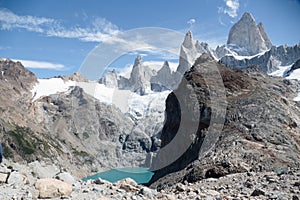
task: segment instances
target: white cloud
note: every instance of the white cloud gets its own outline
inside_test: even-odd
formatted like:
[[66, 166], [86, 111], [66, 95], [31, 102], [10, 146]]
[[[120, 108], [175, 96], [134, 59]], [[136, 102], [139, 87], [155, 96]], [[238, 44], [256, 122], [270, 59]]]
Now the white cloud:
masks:
[[89, 25], [85, 27], [75, 27], [67, 28], [61, 24], [59, 20], [48, 18], [25, 15], [21, 16], [14, 13], [7, 9], [2, 8], [0, 11], [0, 29], [5, 30], [20, 29], [24, 29], [32, 32], [41, 33], [47, 36], [53, 37], [68, 38], [73, 38], [88, 42], [102, 42], [106, 40], [112, 35], [116, 35], [120, 32], [117, 26], [113, 24], [107, 20], [103, 18], [95, 18], [93, 22]]
[[233, 18], [237, 17], [237, 13], [239, 8], [239, 1], [237, 0], [224, 0], [224, 1], [226, 5], [225, 9], [224, 7], [219, 7], [218, 10], [219, 13], [223, 13], [226, 14], [232, 18]]
[[19, 59], [12, 59], [12, 60], [21, 62], [23, 66], [27, 68], [44, 69], [45, 69], [62, 70], [66, 68], [63, 64], [54, 63], [42, 61], [25, 60]]
[[186, 22], [190, 25], [194, 25], [192, 24], [196, 23], [196, 19], [192, 18], [190, 19]]

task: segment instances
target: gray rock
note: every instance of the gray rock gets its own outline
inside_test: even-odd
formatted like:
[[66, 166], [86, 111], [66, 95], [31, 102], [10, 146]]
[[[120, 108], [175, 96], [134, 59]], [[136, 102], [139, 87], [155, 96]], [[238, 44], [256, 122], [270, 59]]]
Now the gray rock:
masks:
[[182, 183], [178, 183], [176, 186], [176, 190], [180, 192], [182, 192], [186, 190], [186, 188]]
[[39, 198], [53, 198], [58, 197], [67, 198], [71, 195], [72, 189], [72, 185], [68, 183], [55, 179], [40, 179], [35, 183], [35, 187], [39, 192]]
[[14, 171], [11, 173], [10, 174], [7, 180], [7, 183], [13, 185], [20, 186], [24, 185], [24, 178], [22, 174], [18, 172]]
[[53, 177], [59, 180], [63, 181], [67, 183], [73, 184], [77, 181], [75, 179], [70, 173], [66, 172], [62, 172], [60, 173], [54, 176], [56, 177]]
[[2, 173], [7, 174], [11, 172], [11, 169], [7, 168], [4, 164], [3, 167], [1, 164], [0, 166], [0, 173]]
[[142, 187], [139, 192], [140, 194], [144, 196], [144, 197], [148, 199], [152, 199], [155, 194], [154, 190], [151, 189], [147, 187]]
[[8, 174], [4, 173], [0, 173], [0, 183], [6, 183], [8, 176]]
[[255, 189], [251, 194], [251, 196], [256, 196], [265, 195], [265, 191], [261, 189], [257, 188], [259, 189]]
[[113, 71], [108, 71], [99, 81], [99, 83], [103, 84], [110, 88], [117, 88], [118, 86], [118, 77], [116, 72], [114, 71], [116, 70], [111, 70]]
[[259, 53], [268, 49], [271, 48], [272, 44], [267, 35], [261, 22], [258, 26], [256, 23], [252, 15], [251, 14], [246, 12], [243, 15], [239, 21], [233, 25], [233, 26], [230, 30], [227, 42], [227, 44], [234, 44], [240, 47], [240, 48], [244, 48], [248, 50], [249, 55], [253, 55]]

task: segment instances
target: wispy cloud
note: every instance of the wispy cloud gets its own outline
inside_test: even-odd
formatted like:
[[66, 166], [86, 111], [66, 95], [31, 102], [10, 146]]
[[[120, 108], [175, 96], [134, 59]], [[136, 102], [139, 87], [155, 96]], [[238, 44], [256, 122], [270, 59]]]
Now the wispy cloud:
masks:
[[224, 0], [225, 4], [225, 7], [219, 7], [218, 10], [219, 13], [223, 13], [226, 14], [232, 18], [233, 18], [237, 17], [237, 13], [239, 8], [239, 1], [237, 0]]
[[56, 20], [48, 18], [41, 17], [27, 16], [20, 16], [15, 14], [9, 10], [1, 7], [0, 12], [0, 26], [2, 30], [9, 30], [17, 28], [20, 28], [25, 29], [29, 31], [35, 31], [33, 32], [43, 33], [45, 27], [50, 26], [57, 23]]
[[53, 37], [68, 38], [72, 38], [77, 39], [88, 42], [102, 42], [106, 40], [111, 36], [118, 34], [120, 32], [117, 26], [107, 20], [103, 18], [96, 18], [89, 24], [85, 27], [75, 27], [67, 28], [58, 20], [50, 18], [40, 17], [28, 15], [18, 15], [7, 9], [1, 7], [0, 12], [0, 29], [3, 30], [24, 29], [28, 31], [44, 34], [46, 36]]
[[59, 70], [63, 70], [67, 68], [62, 64], [48, 62], [42, 61], [25, 60], [19, 59], [11, 59], [15, 61], [20, 61], [23, 65], [23, 66], [27, 68], [38, 69], [46, 69]]

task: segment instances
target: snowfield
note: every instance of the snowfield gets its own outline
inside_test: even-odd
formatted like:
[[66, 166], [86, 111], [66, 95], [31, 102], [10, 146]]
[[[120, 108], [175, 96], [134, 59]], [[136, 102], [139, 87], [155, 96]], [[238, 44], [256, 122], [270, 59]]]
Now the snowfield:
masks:
[[151, 92], [147, 95], [141, 96], [129, 90], [120, 90], [117, 88], [109, 88], [104, 85], [97, 82], [93, 82], [91, 81], [87, 82], [65, 81], [60, 78], [52, 78], [48, 79], [38, 79], [38, 82], [32, 90], [32, 101], [35, 101], [41, 97], [63, 92], [64, 93], [69, 92], [71, 86], [78, 86], [82, 88], [84, 92], [98, 100], [103, 103], [110, 105], [114, 105], [120, 109], [124, 113], [128, 113], [132, 116], [137, 119], [143, 118], [148, 115], [152, 112], [156, 112], [163, 113], [165, 108], [165, 100], [170, 92], [171, 91], [157, 92]]
[[[279, 77], [283, 77], [285, 72], [290, 69], [293, 65], [292, 63], [292, 65], [284, 66], [280, 66], [278, 67], [279, 69], [269, 74], [271, 76]], [[291, 73], [290, 75], [285, 78], [287, 79], [295, 79], [299, 81], [300, 81], [300, 69], [297, 69], [292, 72]], [[300, 101], [300, 93], [299, 91], [297, 98], [296, 96], [293, 100], [296, 101]]]
[[279, 69], [269, 74], [271, 76], [279, 77], [283, 77], [285, 72], [292, 67], [292, 65], [289, 65], [285, 66], [278, 66]]

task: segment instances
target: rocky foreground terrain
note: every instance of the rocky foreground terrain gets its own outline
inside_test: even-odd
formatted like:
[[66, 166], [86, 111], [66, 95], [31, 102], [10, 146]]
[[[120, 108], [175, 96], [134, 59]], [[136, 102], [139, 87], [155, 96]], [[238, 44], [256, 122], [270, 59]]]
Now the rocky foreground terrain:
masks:
[[[287, 199], [297, 200], [300, 199], [300, 169], [284, 169], [271, 172], [247, 172], [227, 175], [219, 178], [209, 178], [193, 183], [184, 182], [172, 185], [164, 190], [159, 190], [151, 189], [145, 186], [139, 185], [133, 180], [129, 178], [113, 183], [100, 179], [84, 182], [73, 177], [68, 172], [58, 172], [51, 177], [38, 178], [31, 174], [27, 174], [23, 171], [28, 171], [27, 167], [19, 165], [13, 168], [8, 163], [9, 167], [2, 165], [0, 168], [0, 196], [2, 200], [41, 199], [49, 198], [54, 199], [59, 199], [64, 198], [78, 200], [76, 199], [97, 200], [122, 199], [142, 200], [155, 199], [173, 200], [180, 199], [213, 199], [217, 200], [226, 199]], [[40, 168], [41, 171], [51, 170], [51, 166], [45, 166]]]

